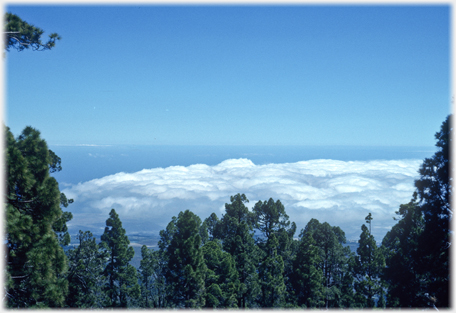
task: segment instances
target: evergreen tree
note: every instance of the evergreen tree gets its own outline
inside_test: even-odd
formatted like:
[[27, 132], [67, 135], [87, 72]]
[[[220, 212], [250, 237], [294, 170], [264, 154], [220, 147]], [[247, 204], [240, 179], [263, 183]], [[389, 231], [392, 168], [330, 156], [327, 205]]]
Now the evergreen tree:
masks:
[[419, 170], [420, 178], [415, 182], [416, 190], [410, 203], [405, 205], [401, 205], [397, 214], [401, 216], [397, 223], [385, 237], [383, 243], [387, 266], [384, 271], [383, 277], [388, 287], [387, 306], [412, 307], [449, 307], [449, 256], [451, 243], [449, 226], [452, 214], [450, 203], [452, 191], [452, 166], [449, 154], [452, 138], [451, 114], [443, 123], [440, 130], [435, 136], [437, 141], [436, 145], [438, 150], [432, 158], [425, 159]]
[[106, 299], [102, 290], [105, 280], [102, 274], [106, 262], [108, 258], [106, 251], [101, 250], [95, 239], [90, 231], [82, 232], [80, 229], [78, 237], [79, 245], [75, 248], [67, 251], [67, 256], [69, 264], [69, 269], [67, 274], [67, 278], [69, 283], [69, 293], [66, 302], [67, 306], [77, 308], [102, 308]]
[[205, 305], [205, 288], [204, 279], [205, 281], [206, 268], [201, 247], [201, 241], [200, 230], [201, 222], [200, 218], [188, 210], [184, 212], [180, 212], [176, 220], [173, 234], [166, 251], [167, 262], [168, 262], [165, 274], [166, 282], [171, 288], [171, 293], [168, 294], [168, 303], [173, 305], [174, 307], [199, 308]]
[[[345, 286], [350, 281], [351, 273], [348, 267], [348, 261], [351, 254], [349, 247], [342, 247], [346, 241], [345, 234], [338, 226], [330, 226], [327, 222], [321, 223], [315, 219], [311, 219], [302, 232], [301, 237], [305, 233], [310, 232], [319, 251], [320, 261], [316, 266], [322, 271], [323, 275], [322, 285], [324, 286], [325, 304], [326, 308], [335, 307], [344, 307], [342, 289], [348, 290], [351, 286]], [[348, 301], [345, 298], [345, 303]]]
[[312, 235], [312, 231], [301, 232], [299, 246], [293, 264], [294, 275], [292, 277], [291, 281], [298, 306], [308, 308], [323, 307], [324, 303], [324, 297], [323, 274], [321, 269], [317, 266], [321, 261], [320, 252]]
[[[271, 270], [266, 276], [266, 273], [260, 273], [262, 289], [262, 306], [268, 306], [272, 304], [265, 296], [270, 293], [266, 290], [271, 283], [271, 279], [277, 282], [280, 281], [280, 289], [278, 285], [276, 290], [281, 290], [282, 284], [289, 283], [289, 276], [285, 276], [285, 266], [288, 275], [292, 275], [291, 270], [292, 264], [292, 254], [291, 245], [293, 241], [293, 237], [296, 230], [296, 224], [293, 222], [291, 226], [283, 205], [278, 199], [275, 203], [272, 198], [267, 201], [260, 201], [255, 204], [253, 211], [255, 218], [255, 228], [259, 230], [263, 236], [257, 239], [257, 244], [262, 250], [262, 264], [271, 262], [274, 263], [278, 262], [284, 265], [280, 273], [280, 277], [270, 277]], [[279, 297], [281, 303], [285, 304], [285, 299], [290, 300], [290, 295], [286, 292], [291, 290], [290, 286], [279, 295], [274, 295]], [[277, 306], [275, 299], [274, 306]], [[259, 268], [266, 269], [263, 266]], [[275, 268], [274, 272], [278, 273]]]
[[424, 220], [424, 228], [418, 239], [418, 244], [419, 248], [415, 257], [417, 261], [417, 270], [425, 284], [423, 288], [424, 294], [429, 304], [438, 307], [449, 307], [449, 259], [451, 242], [450, 239], [450, 222], [452, 214], [450, 203], [452, 192], [452, 164], [449, 155], [452, 138], [452, 116], [450, 115], [443, 123], [439, 132], [435, 134], [437, 151], [432, 158], [426, 158], [421, 166], [419, 170], [420, 178], [415, 182], [416, 190], [418, 197], [418, 204]]
[[338, 302], [339, 307], [344, 308], [353, 308], [357, 307], [357, 306], [354, 300], [355, 299], [354, 284], [354, 279], [353, 275], [355, 264], [355, 253], [350, 252], [349, 256], [347, 260], [345, 271], [343, 273], [341, 286], [340, 288], [341, 292], [340, 298]]
[[369, 228], [363, 224], [361, 228], [362, 232], [360, 236], [359, 245], [357, 249], [357, 256], [355, 260], [355, 278], [356, 280], [354, 284], [356, 292], [355, 297], [355, 301], [362, 307], [366, 307], [371, 308], [375, 306], [375, 298], [379, 297], [380, 294], [383, 294], [382, 289], [382, 285], [379, 278], [385, 265], [384, 257], [381, 250], [377, 246], [374, 237], [371, 233], [370, 229], [373, 217], [370, 212], [366, 218], [366, 222], [369, 226]]
[[418, 239], [424, 228], [424, 223], [422, 215], [417, 205], [416, 200], [416, 192], [413, 199], [407, 204], [401, 206], [397, 214], [403, 216], [384, 237], [382, 243], [382, 250], [385, 257], [385, 267], [383, 271], [382, 278], [387, 285], [388, 290], [387, 299], [387, 307], [416, 307], [425, 305], [422, 288], [417, 271], [417, 261], [415, 258], [418, 248]]
[[208, 240], [214, 240], [215, 228], [216, 228], [218, 223], [219, 223], [219, 220], [216, 214], [214, 213], [212, 213], [209, 217], [205, 219], [204, 224], [206, 225], [208, 233]]
[[25, 49], [31, 49], [35, 51], [49, 50], [55, 46], [56, 40], [60, 40], [61, 38], [57, 33], [53, 33], [49, 36], [49, 40], [45, 43], [41, 42], [41, 37], [45, 31], [28, 23], [15, 14], [7, 13], [5, 15], [4, 32], [5, 48], [8, 52], [12, 47], [18, 51], [21, 51]]
[[168, 248], [174, 235], [176, 231], [176, 223], [177, 219], [174, 215], [171, 220], [168, 224], [165, 230], [160, 230], [160, 239], [158, 243], [159, 250], [154, 252], [155, 257], [157, 261], [156, 273], [156, 277], [154, 285], [156, 292], [156, 308], [164, 308], [169, 307], [168, 300], [173, 293], [173, 285], [169, 283], [166, 278], [166, 274], [168, 270], [168, 265], [169, 257], [167, 253]]
[[265, 247], [266, 251], [266, 255], [259, 268], [259, 273], [262, 293], [261, 302], [261, 306], [266, 308], [279, 307], [283, 307], [285, 298], [286, 287], [284, 282], [284, 278], [283, 274], [284, 270], [284, 263], [282, 258], [277, 252], [279, 243], [273, 232], [268, 239]]
[[142, 299], [141, 303], [141, 307], [147, 308], [154, 307], [154, 300], [153, 289], [155, 281], [154, 280], [154, 276], [158, 264], [157, 260], [154, 255], [153, 251], [149, 250], [145, 244], [141, 248], [141, 254], [142, 258], [140, 262], [140, 266], [139, 270], [141, 286], [141, 295]]
[[240, 284], [237, 292], [238, 308], [254, 307], [257, 306], [257, 300], [260, 291], [260, 287], [258, 279], [257, 266], [259, 258], [258, 256], [259, 252], [253, 238], [253, 229], [254, 217], [245, 205], [249, 201], [244, 194], [238, 194], [230, 197], [231, 203], [225, 205], [226, 214], [224, 214], [215, 228], [214, 236], [222, 241], [223, 250], [232, 255], [236, 263], [236, 267]]
[[210, 308], [232, 308], [237, 307], [236, 291], [238, 290], [239, 286], [238, 274], [236, 270], [234, 259], [229, 253], [222, 251], [221, 245], [219, 241], [215, 239], [208, 242], [202, 247], [202, 249], [207, 269], [206, 275], [205, 284], [207, 290], [205, 307]]
[[48, 173], [61, 169], [60, 160], [53, 152], [49, 150], [45, 141], [40, 138], [40, 132], [30, 127], [26, 127], [16, 141], [8, 127], [6, 130], [6, 157], [7, 173], [6, 218], [6, 251], [7, 255], [6, 274], [6, 294], [8, 307], [56, 307], [63, 306], [68, 289], [68, 284], [64, 276], [67, 269], [67, 261], [63, 250], [59, 243], [59, 239], [54, 229], [65, 234], [66, 227], [65, 223], [71, 216], [63, 213], [60, 205], [63, 196], [60, 192], [56, 180]]
[[290, 224], [289, 218], [285, 211], [283, 204], [278, 199], [275, 203], [271, 197], [267, 202], [258, 201], [254, 206], [253, 211], [255, 218], [255, 227], [261, 231], [264, 234], [265, 238], [270, 238], [270, 234], [277, 233], [281, 229], [287, 229]]
[[130, 242], [128, 238], [117, 213], [112, 209], [107, 220], [104, 233], [101, 237], [101, 241], [102, 248], [108, 253], [108, 260], [105, 268], [103, 274], [107, 279], [104, 289], [108, 299], [106, 307], [127, 307], [131, 299], [137, 299], [140, 295], [140, 288], [138, 282], [136, 270], [133, 266], [129, 264], [134, 255], [133, 247], [129, 246]]

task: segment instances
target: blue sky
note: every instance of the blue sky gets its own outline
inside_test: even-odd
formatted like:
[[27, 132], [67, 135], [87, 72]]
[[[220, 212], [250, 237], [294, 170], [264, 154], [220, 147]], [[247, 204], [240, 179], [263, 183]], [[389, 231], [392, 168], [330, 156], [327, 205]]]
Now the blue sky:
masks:
[[6, 58], [6, 123], [16, 136], [27, 124], [37, 128], [49, 144], [126, 144], [255, 145], [353, 145], [434, 146], [434, 135], [450, 111], [450, 71], [449, 6], [308, 6], [174, 6], [152, 5], [118, 6], [37, 6], [15, 5], [4, 8], [46, 31], [59, 33], [63, 38], [52, 51], [8, 51]]

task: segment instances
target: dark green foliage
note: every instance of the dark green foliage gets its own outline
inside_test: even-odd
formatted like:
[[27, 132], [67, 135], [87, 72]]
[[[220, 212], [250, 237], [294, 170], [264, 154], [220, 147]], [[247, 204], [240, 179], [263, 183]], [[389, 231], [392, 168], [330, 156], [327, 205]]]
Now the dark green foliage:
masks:
[[155, 257], [153, 250], [148, 249], [146, 245], [141, 246], [141, 253], [142, 259], [140, 262], [140, 266], [139, 270], [141, 286], [141, 296], [142, 300], [141, 303], [141, 307], [148, 308], [154, 307], [154, 298], [153, 289], [155, 281], [154, 275], [157, 271], [158, 261]]
[[323, 272], [323, 279], [322, 284], [324, 289], [325, 305], [327, 308], [334, 307], [343, 307], [349, 299], [343, 299], [342, 289], [348, 290], [352, 286], [347, 286], [350, 281], [351, 273], [348, 267], [348, 259], [352, 255], [348, 247], [344, 248], [342, 244], [346, 242], [345, 234], [338, 226], [331, 226], [327, 223], [321, 223], [315, 219], [311, 219], [302, 232], [301, 237], [306, 233], [311, 233], [319, 252], [320, 260], [315, 266]]
[[67, 256], [69, 264], [69, 269], [67, 274], [67, 278], [69, 283], [69, 293], [66, 299], [66, 305], [70, 307], [85, 308], [101, 308], [106, 301], [105, 296], [102, 290], [105, 280], [102, 274], [108, 257], [107, 251], [101, 249], [90, 231], [83, 232], [80, 230], [78, 235], [79, 245], [75, 248], [67, 251]]
[[288, 221], [289, 216], [285, 213], [285, 209], [279, 199], [276, 203], [271, 197], [267, 202], [258, 201], [255, 205], [253, 209], [255, 220], [255, 227], [263, 233], [266, 238], [269, 238], [271, 234], [276, 233], [281, 229], [287, 228], [290, 224], [290, 221]]
[[206, 300], [205, 307], [210, 308], [233, 308], [237, 307], [236, 291], [238, 290], [239, 286], [238, 274], [236, 270], [236, 265], [233, 258], [229, 253], [222, 251], [221, 245], [217, 240], [213, 240], [206, 243], [202, 248], [205, 262], [207, 269], [205, 283], [207, 292], [206, 293]]
[[438, 150], [432, 158], [425, 159], [419, 170], [420, 178], [415, 183], [417, 190], [419, 208], [423, 215], [424, 223], [424, 229], [419, 238], [419, 249], [416, 258], [418, 260], [417, 271], [421, 275], [421, 279], [427, 282], [424, 289], [428, 299], [436, 299], [427, 302], [438, 307], [449, 307], [449, 277], [450, 231], [449, 229], [452, 212], [450, 205], [452, 190], [452, 179], [451, 177], [452, 165], [449, 153], [452, 139], [451, 134], [452, 130], [451, 115], [443, 122], [440, 131], [434, 135], [437, 141], [436, 145]]
[[6, 131], [6, 157], [7, 173], [6, 218], [6, 251], [7, 255], [6, 274], [6, 285], [7, 307], [54, 307], [63, 305], [68, 289], [68, 284], [64, 277], [67, 266], [65, 255], [53, 226], [60, 224], [56, 231], [66, 231], [65, 223], [72, 216], [63, 212], [60, 206], [61, 202], [61, 195], [56, 180], [49, 175], [50, 168], [55, 168], [55, 154], [51, 153], [38, 131], [30, 127], [26, 127], [16, 141], [8, 127]]
[[103, 274], [106, 278], [106, 282], [104, 288], [107, 298], [106, 307], [128, 307], [132, 299], [137, 299], [140, 295], [140, 288], [138, 282], [136, 270], [133, 266], [129, 264], [134, 255], [134, 251], [130, 244], [128, 238], [117, 213], [112, 209], [107, 220], [104, 233], [101, 237], [101, 248], [106, 251], [108, 255], [108, 259]]
[[418, 248], [418, 239], [424, 228], [424, 221], [421, 213], [416, 203], [416, 192], [414, 198], [410, 203], [401, 206], [397, 214], [402, 217], [385, 236], [382, 242], [382, 247], [385, 258], [386, 265], [382, 277], [388, 287], [387, 306], [392, 307], [416, 307], [425, 306], [423, 294], [417, 272], [417, 261], [415, 258]]
[[244, 194], [238, 194], [230, 197], [231, 203], [225, 204], [226, 214], [223, 215], [220, 221], [216, 226], [214, 236], [222, 241], [223, 250], [232, 255], [236, 263], [236, 267], [240, 284], [237, 293], [237, 306], [240, 308], [253, 307], [257, 306], [257, 300], [260, 291], [260, 287], [258, 279], [257, 266], [259, 258], [259, 250], [254, 241], [253, 236], [253, 229], [254, 217], [245, 205], [248, 200]]
[[205, 219], [204, 224], [206, 225], [208, 233], [208, 240], [212, 240], [214, 239], [215, 229], [216, 228], [218, 223], [219, 223], [219, 220], [216, 214], [214, 213], [212, 213], [209, 217]]
[[273, 232], [268, 239], [265, 246], [266, 256], [259, 267], [259, 273], [261, 285], [261, 307], [269, 308], [276, 307], [283, 307], [285, 298], [286, 287], [285, 286], [283, 273], [284, 271], [284, 263], [282, 257], [277, 254], [279, 243]]
[[370, 231], [371, 224], [373, 219], [370, 212], [366, 218], [366, 223], [369, 224], [369, 228], [363, 224], [361, 228], [362, 232], [360, 236], [359, 245], [357, 252], [357, 256], [355, 260], [354, 276], [356, 280], [354, 285], [356, 290], [355, 301], [359, 306], [364, 307], [371, 308], [375, 306], [375, 298], [380, 296], [382, 293], [382, 285], [380, 281], [380, 276], [385, 266], [385, 262], [382, 250], [378, 248], [374, 238]]
[[201, 247], [201, 241], [200, 230], [201, 222], [200, 218], [188, 210], [184, 212], [180, 212], [177, 219], [173, 218], [174, 222], [174, 226], [169, 226], [170, 232], [168, 238], [163, 240], [163, 242], [170, 241], [165, 250], [167, 265], [165, 272], [166, 283], [169, 287], [170, 291], [167, 295], [168, 304], [174, 307], [197, 308], [204, 306], [205, 302], [205, 288], [204, 279], [205, 281], [206, 268]]
[[451, 162], [449, 155], [452, 128], [450, 115], [443, 123], [440, 130], [435, 136], [437, 141], [436, 145], [438, 150], [432, 158], [425, 159], [419, 170], [420, 178], [415, 182], [416, 190], [410, 203], [401, 206], [397, 214], [401, 216], [398, 222], [386, 236], [383, 241], [387, 267], [384, 271], [383, 278], [388, 287], [387, 306], [394, 307], [449, 307], [449, 258], [451, 242], [449, 226], [452, 213], [450, 203], [452, 193]]
[[41, 42], [41, 37], [45, 31], [28, 23], [16, 15], [11, 13], [6, 13], [5, 16], [4, 27], [5, 37], [5, 48], [8, 52], [12, 48], [21, 51], [25, 49], [30, 49], [37, 51], [49, 50], [55, 46], [55, 41], [62, 39], [57, 33], [53, 33], [49, 36], [49, 40], [45, 43]]
[[[73, 216], [71, 212], [63, 212], [62, 216], [57, 220], [55, 221], [53, 225], [53, 229], [56, 233], [57, 234], [59, 239], [59, 243], [63, 246], [67, 246], [70, 242], [71, 239], [68, 230], [66, 223], [72, 220]], [[73, 203], [73, 199], [67, 199], [64, 193], [60, 193], [60, 204], [65, 208], [67, 208], [70, 203]]]
[[[292, 265], [292, 252], [291, 247], [296, 229], [296, 224], [293, 222], [291, 226], [283, 205], [278, 199], [275, 203], [271, 197], [268, 201], [260, 201], [255, 204], [253, 211], [255, 218], [255, 227], [263, 234], [263, 238], [258, 238], [257, 243], [262, 251], [262, 264], [260, 267], [260, 278], [262, 289], [262, 299], [260, 303], [261, 307], [276, 307], [282, 305], [286, 300], [291, 301], [289, 293], [292, 289], [289, 283], [287, 289], [285, 283], [288, 283], [290, 275], [293, 275], [291, 271]], [[277, 299], [268, 299], [272, 295]], [[281, 267], [279, 275], [278, 267]], [[271, 276], [273, 272], [276, 276]], [[274, 292], [271, 288], [276, 288]], [[285, 275], [285, 266], [287, 272]], [[277, 285], [272, 287], [275, 283]]]
[[297, 249], [296, 258], [294, 259], [293, 266], [294, 275], [291, 277], [291, 281], [298, 306], [310, 308], [317, 307], [323, 307], [325, 303], [324, 300], [323, 271], [316, 266], [321, 263], [320, 251], [312, 235], [311, 231], [301, 233], [301, 238]]

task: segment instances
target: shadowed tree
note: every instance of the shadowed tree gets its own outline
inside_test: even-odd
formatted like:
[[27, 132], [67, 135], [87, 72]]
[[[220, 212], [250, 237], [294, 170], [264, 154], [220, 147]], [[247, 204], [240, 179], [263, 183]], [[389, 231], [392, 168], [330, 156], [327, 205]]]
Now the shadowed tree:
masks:
[[416, 200], [416, 192], [410, 203], [400, 206], [400, 209], [396, 213], [402, 217], [384, 237], [382, 243], [382, 250], [385, 257], [386, 266], [383, 271], [382, 278], [385, 282], [388, 288], [387, 299], [387, 307], [416, 307], [425, 305], [420, 283], [419, 276], [417, 272], [417, 261], [415, 258], [418, 248], [418, 239], [424, 228], [424, 223], [422, 215], [417, 205]]
[[[439, 132], [435, 134], [437, 151], [432, 158], [426, 158], [419, 170], [420, 178], [415, 182], [416, 190], [410, 203], [401, 206], [397, 214], [401, 216], [398, 222], [384, 238], [383, 244], [386, 257], [387, 267], [384, 271], [383, 276], [389, 290], [387, 297], [387, 306], [412, 307], [449, 307], [449, 257], [451, 244], [449, 227], [452, 214], [450, 203], [452, 191], [452, 164], [449, 155], [452, 139], [452, 116], [450, 115], [443, 123]], [[402, 275], [397, 275], [398, 271]]]
[[423, 232], [420, 236], [418, 242], [419, 249], [415, 258], [418, 262], [417, 270], [421, 277], [426, 283], [423, 289], [424, 295], [427, 299], [429, 304], [434, 304], [438, 307], [449, 307], [449, 258], [451, 242], [450, 237], [450, 222], [452, 214], [452, 210], [450, 206], [450, 202], [452, 191], [452, 164], [449, 155], [452, 138], [452, 116], [450, 115], [443, 123], [440, 130], [434, 135], [437, 141], [436, 145], [438, 150], [432, 158], [426, 158], [421, 166], [419, 170], [420, 177], [415, 183], [418, 196], [418, 204], [424, 220], [424, 227]]

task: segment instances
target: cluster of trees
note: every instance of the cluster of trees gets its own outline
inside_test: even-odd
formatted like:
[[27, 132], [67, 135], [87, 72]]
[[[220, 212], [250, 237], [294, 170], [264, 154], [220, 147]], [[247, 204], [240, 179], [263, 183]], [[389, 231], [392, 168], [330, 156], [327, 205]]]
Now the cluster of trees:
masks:
[[449, 307], [449, 263], [451, 206], [451, 162], [449, 158], [451, 124], [449, 115], [436, 136], [438, 150], [432, 158], [425, 159], [419, 171], [421, 176], [416, 182], [416, 191], [409, 203], [400, 206], [396, 224], [385, 236], [381, 245], [377, 244], [370, 230], [373, 217], [369, 212], [362, 227], [356, 253], [350, 251], [343, 230], [312, 218], [295, 239], [296, 224], [290, 221], [280, 200], [258, 201], [250, 211], [245, 204], [249, 201], [244, 194], [235, 194], [225, 206], [225, 213], [219, 218], [214, 212], [204, 220], [188, 210], [181, 212], [161, 231], [157, 251], [144, 246], [141, 250], [142, 259], [138, 270], [130, 264], [134, 253], [120, 219], [114, 209], [110, 212], [104, 233], [98, 242], [91, 232], [78, 231], [79, 245], [65, 253], [63, 248], [70, 240], [66, 224], [73, 216], [64, 210], [72, 201], [59, 191], [57, 181], [48, 174], [61, 169], [61, 160], [49, 149], [37, 130], [27, 127], [17, 139], [6, 129], [7, 141], [6, 280], [5, 289], [8, 307], [67, 307], [90, 308], [116, 307], [160, 308], [294, 308]]

